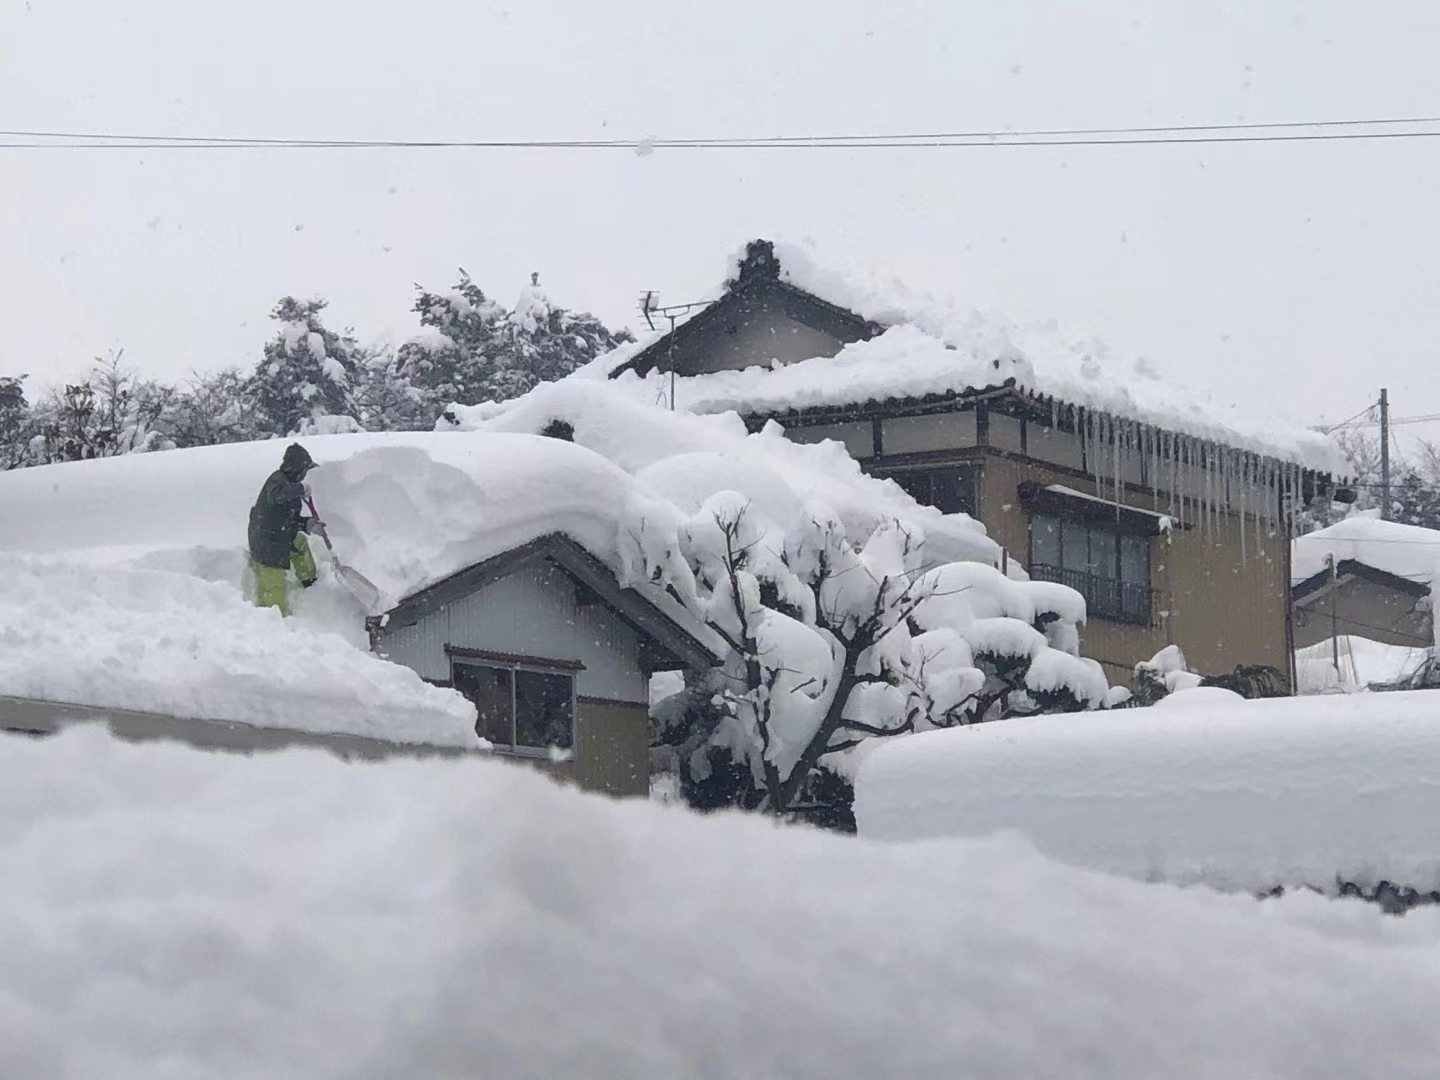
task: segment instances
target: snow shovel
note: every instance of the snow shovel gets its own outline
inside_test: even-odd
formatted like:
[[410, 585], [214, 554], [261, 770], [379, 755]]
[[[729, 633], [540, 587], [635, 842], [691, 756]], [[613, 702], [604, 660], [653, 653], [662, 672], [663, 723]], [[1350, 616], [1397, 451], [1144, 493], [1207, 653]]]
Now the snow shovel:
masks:
[[306, 503], [312, 517], [317, 524], [319, 532], [330, 555], [337, 575], [345, 586], [361, 604], [367, 614], [374, 614], [380, 599], [380, 591], [372, 582], [353, 568], [342, 563], [336, 554], [332, 543], [315, 507], [313, 499], [307, 496]]

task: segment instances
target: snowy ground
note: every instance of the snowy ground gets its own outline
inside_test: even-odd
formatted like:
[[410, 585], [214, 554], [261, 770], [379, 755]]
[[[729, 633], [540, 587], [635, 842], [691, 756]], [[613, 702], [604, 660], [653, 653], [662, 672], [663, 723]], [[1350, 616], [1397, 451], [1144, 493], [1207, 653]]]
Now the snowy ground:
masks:
[[1304, 885], [1333, 892], [1339, 880], [1369, 888], [1384, 880], [1426, 892], [1440, 887], [1440, 693], [1414, 692], [1243, 701], [1199, 690], [1176, 693], [1152, 709], [1038, 718], [943, 731], [875, 744], [859, 772], [855, 808], [861, 834], [883, 840], [985, 835], [1004, 829], [1019, 830], [1049, 856], [1074, 864], [1137, 878], [1251, 891]]
[[129, 747], [90, 726], [43, 741], [0, 737], [0, 1037], [7, 1076], [112, 1080], [445, 1077], [1048, 1077], [1149, 1080], [1159, 1077], [1430, 1077], [1440, 1048], [1440, 915], [1423, 910], [1395, 920], [1362, 903], [1305, 896], [1270, 902], [1126, 881], [1050, 863], [1016, 838], [890, 845], [586, 796], [488, 760], [347, 765], [319, 752], [289, 751], [254, 759], [163, 746]]
[[[1339, 635], [1337, 649], [1329, 639], [1296, 650], [1298, 688], [1300, 694], [1312, 694], [1361, 691], [1376, 683], [1392, 683], [1413, 675], [1430, 655], [1428, 648], [1391, 645], [1352, 635]], [[1339, 667], [1337, 671], [1335, 659], [1338, 653]]]

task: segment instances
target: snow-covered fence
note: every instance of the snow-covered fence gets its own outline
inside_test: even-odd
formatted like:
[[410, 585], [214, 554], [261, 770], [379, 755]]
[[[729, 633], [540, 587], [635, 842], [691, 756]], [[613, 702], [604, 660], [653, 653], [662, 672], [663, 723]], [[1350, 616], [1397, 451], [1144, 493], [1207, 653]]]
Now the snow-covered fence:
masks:
[[1422, 895], [1440, 891], [1440, 696], [1423, 692], [1242, 701], [1205, 689], [1181, 692], [1152, 709], [1040, 718], [926, 733], [876, 746], [858, 773], [855, 807], [859, 833], [869, 838], [901, 840], [1020, 831], [1044, 852], [1066, 862], [1136, 878], [1260, 893], [1300, 887], [1386, 896], [1410, 890]]

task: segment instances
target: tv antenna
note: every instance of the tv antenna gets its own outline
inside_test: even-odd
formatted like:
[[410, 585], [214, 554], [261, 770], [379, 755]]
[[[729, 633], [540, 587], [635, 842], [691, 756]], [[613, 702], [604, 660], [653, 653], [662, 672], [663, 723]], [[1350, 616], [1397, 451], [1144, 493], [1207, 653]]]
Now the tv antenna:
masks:
[[667, 306], [660, 305], [658, 292], [654, 290], [647, 290], [640, 297], [639, 308], [650, 330], [656, 330], [655, 316], [668, 321], [667, 337], [668, 341], [667, 356], [667, 366], [670, 374], [669, 407], [674, 412], [676, 396], [676, 376], [674, 362], [674, 333], [678, 321], [695, 311], [709, 306], [713, 301], [699, 301]]

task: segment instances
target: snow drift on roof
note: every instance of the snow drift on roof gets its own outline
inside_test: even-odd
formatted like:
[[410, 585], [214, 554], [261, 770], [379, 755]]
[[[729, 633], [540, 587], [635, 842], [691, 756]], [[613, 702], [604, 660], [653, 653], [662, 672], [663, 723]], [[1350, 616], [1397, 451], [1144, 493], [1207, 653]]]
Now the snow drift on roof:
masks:
[[[635, 486], [630, 476], [595, 453], [563, 441], [521, 434], [384, 433], [309, 437], [302, 442], [321, 467], [307, 477], [340, 556], [370, 577], [392, 603], [462, 569], [552, 532], [563, 532], [614, 568], [618, 508], [627, 504]], [[8, 510], [0, 520], [0, 551], [80, 553], [90, 562], [135, 562], [179, 570], [175, 557], [185, 553], [245, 550], [247, 514], [264, 479], [277, 467], [286, 442], [269, 440], [44, 466], [0, 474], [0, 499]]]
[[[1069, 338], [1054, 326], [1022, 325], [909, 289], [898, 281], [881, 282], [823, 267], [804, 247], [776, 242], [781, 280], [890, 328], [873, 341], [850, 344], [834, 358], [817, 358], [775, 368], [761, 365], [739, 372], [722, 372], [679, 379], [678, 405], [696, 411], [736, 410], [750, 414], [823, 406], [842, 406], [987, 388], [1013, 380], [1019, 388], [1125, 418], [1344, 477], [1351, 468], [1334, 440], [1273, 412], [1265, 403], [1228, 401], [1164, 379], [1144, 360], [1127, 361], [1112, 354], [1101, 341]], [[611, 372], [635, 354], [631, 349], [606, 367], [597, 360], [596, 367]], [[730, 258], [730, 279], [735, 278], [743, 250]]]
[[1383, 520], [1369, 513], [1348, 518], [1328, 527], [1293, 540], [1292, 584], [1303, 581], [1327, 568], [1327, 556], [1333, 555], [1337, 562], [1352, 560], [1373, 568], [1423, 584], [1429, 584], [1433, 580], [1440, 555], [1440, 531]]
[[0, 981], [6, 1074], [21, 1077], [346, 1078], [621, 1077], [645, 1080], [892, 1077], [1071, 1078], [1265, 1077], [1276, 1080], [1433, 1077], [1440, 981], [1433, 955], [1440, 923], [1425, 909], [1391, 919], [1369, 906], [1296, 895], [1269, 902], [1140, 884], [1057, 865], [1013, 837], [884, 846], [729, 814], [706, 817], [580, 794], [522, 769], [483, 760], [346, 764], [315, 752], [289, 751], [254, 759], [116, 742], [99, 730], [76, 730], [41, 743], [9, 738], [0, 749]]
[[[520, 398], [502, 403], [451, 407], [437, 428], [484, 432], [541, 432], [556, 420], [569, 425], [577, 442], [634, 474], [679, 455], [691, 455], [687, 493], [700, 501], [728, 487], [750, 494], [751, 481], [773, 491], [783, 484], [800, 502], [815, 500], [834, 510], [855, 542], [863, 542], [883, 520], [898, 519], [922, 529], [930, 562], [970, 560], [994, 564], [1000, 562], [1000, 550], [977, 521], [964, 514], [946, 514], [917, 502], [892, 481], [871, 477], [836, 443], [800, 444], [789, 441], [776, 424], [752, 435], [735, 414], [700, 415], [662, 408], [632, 392], [635, 382], [572, 378], [540, 386]], [[666, 465], [666, 498], [681, 498], [672, 464]]]

